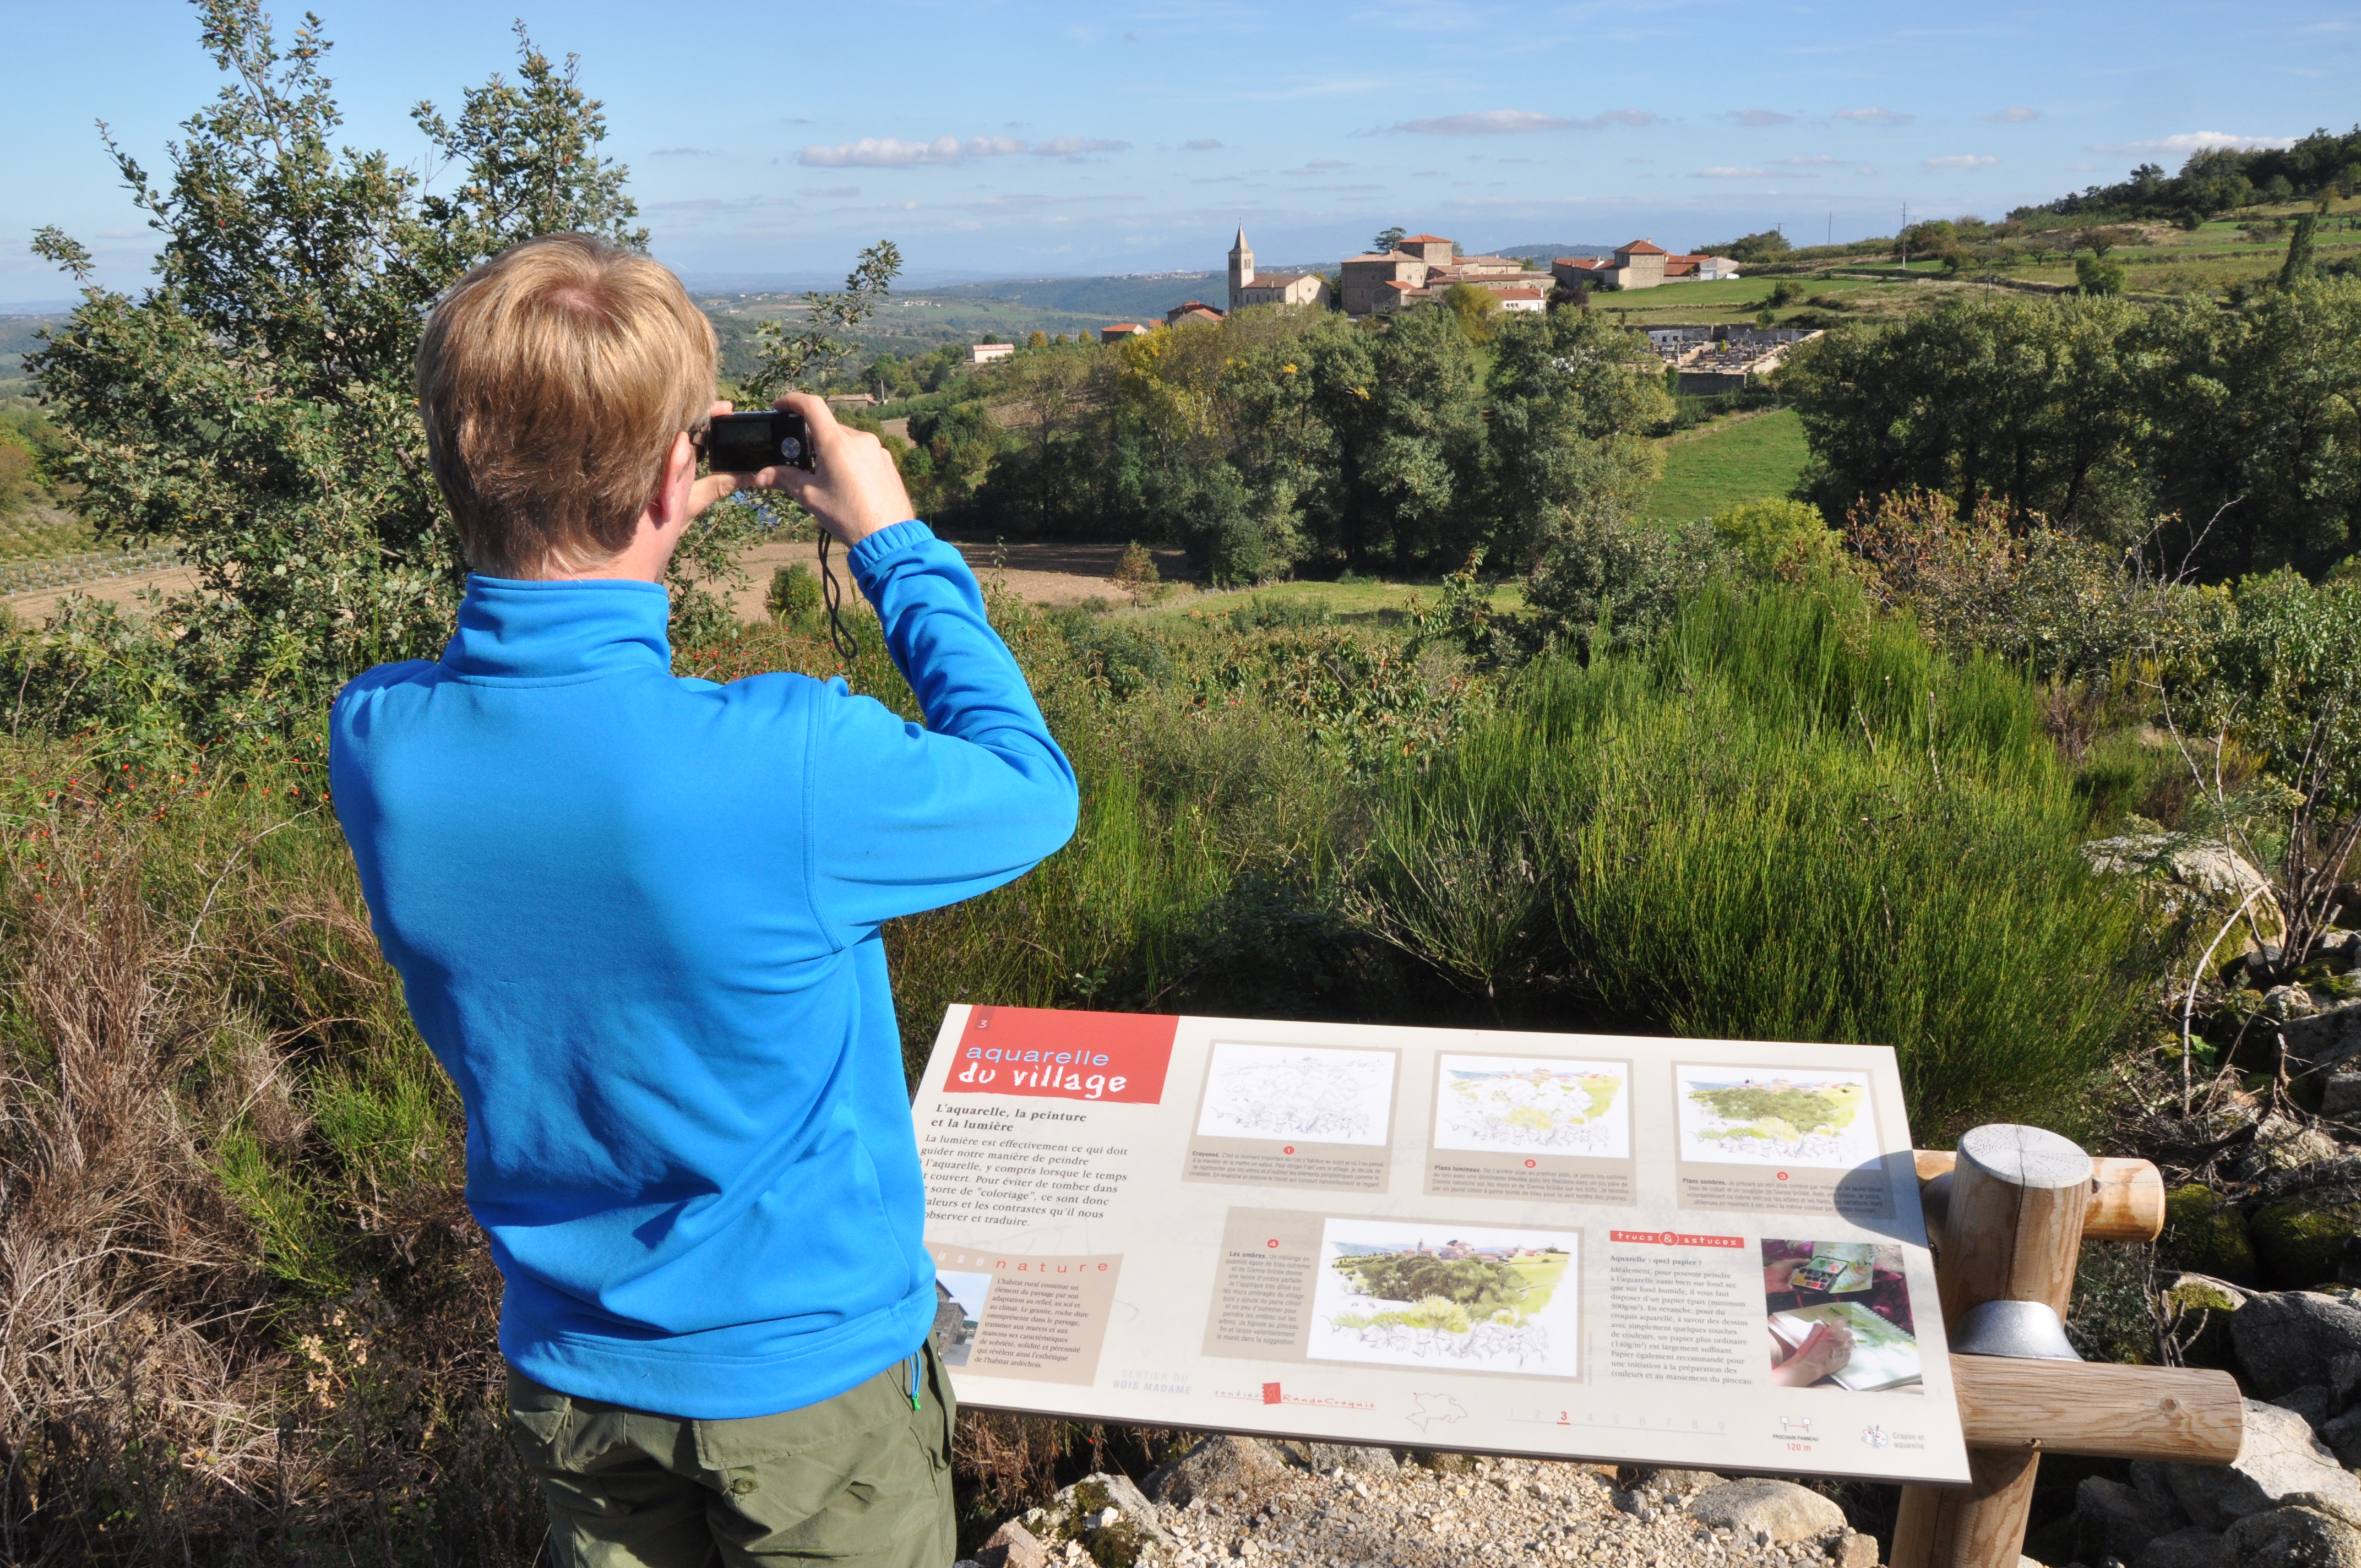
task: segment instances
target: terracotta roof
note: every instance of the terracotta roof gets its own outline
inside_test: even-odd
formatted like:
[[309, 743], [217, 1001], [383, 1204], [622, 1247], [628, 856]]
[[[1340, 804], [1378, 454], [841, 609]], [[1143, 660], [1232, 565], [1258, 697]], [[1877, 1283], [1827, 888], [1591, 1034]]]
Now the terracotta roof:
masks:
[[1545, 297], [1545, 291], [1539, 286], [1514, 286], [1494, 291], [1501, 299], [1541, 299]]
[[1421, 234], [1404, 236], [1402, 243], [1452, 243], [1444, 237], [1428, 234]]
[[1640, 239], [1618, 248], [1618, 255], [1631, 254], [1670, 254], [1662, 248], [1644, 239]]
[[1613, 258], [1554, 258], [1553, 266], [1567, 266], [1588, 269], [1611, 269]]

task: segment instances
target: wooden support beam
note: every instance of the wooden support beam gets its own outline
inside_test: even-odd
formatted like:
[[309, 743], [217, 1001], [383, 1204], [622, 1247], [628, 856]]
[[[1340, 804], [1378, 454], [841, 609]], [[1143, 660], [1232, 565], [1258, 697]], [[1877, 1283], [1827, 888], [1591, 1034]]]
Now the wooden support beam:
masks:
[[[1951, 1174], [1937, 1277], [1943, 1322], [1957, 1326], [1971, 1307], [1993, 1299], [2038, 1301], [2065, 1316], [2095, 1179], [2091, 1157], [2064, 1137], [2037, 1128], [1999, 1124], [1974, 1129], [1962, 1137]], [[1984, 1447], [1970, 1445], [1971, 1485], [1966, 1490], [1905, 1486], [1896, 1523], [1892, 1560], [1896, 1568], [2009, 1568], [2019, 1557], [2039, 1460], [2037, 1446]]]
[[[2160, 1234], [2165, 1220], [2165, 1190], [2161, 1175], [2153, 1163], [2143, 1159], [2106, 1157], [2093, 1159], [2093, 1185], [2081, 1234], [2087, 1239], [2151, 1241]], [[1929, 1227], [1938, 1227], [1949, 1184], [1957, 1157], [1953, 1151], [1914, 1150], [1917, 1175], [1929, 1212]]]
[[2225, 1372], [1955, 1355], [1950, 1362], [1966, 1440], [1971, 1449], [2054, 1453], [2223, 1465], [2235, 1458], [2244, 1437], [2244, 1402], [2235, 1379]]

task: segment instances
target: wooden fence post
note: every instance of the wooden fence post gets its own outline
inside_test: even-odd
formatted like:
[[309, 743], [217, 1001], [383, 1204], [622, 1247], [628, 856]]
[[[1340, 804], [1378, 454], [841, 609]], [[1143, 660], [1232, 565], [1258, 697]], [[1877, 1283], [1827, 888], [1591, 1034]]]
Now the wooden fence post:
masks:
[[[1941, 1312], [1946, 1327], [1955, 1330], [1970, 1308], [1989, 1299], [2040, 1301], [2065, 1317], [2095, 1179], [2092, 1160], [2070, 1140], [2038, 1128], [1998, 1124], [1978, 1128], [1960, 1139], [1937, 1269]], [[1894, 1568], [2016, 1568], [2038, 1464], [2038, 1449], [1970, 1449], [1971, 1483], [1967, 1489], [1905, 1486], [1892, 1554]]]

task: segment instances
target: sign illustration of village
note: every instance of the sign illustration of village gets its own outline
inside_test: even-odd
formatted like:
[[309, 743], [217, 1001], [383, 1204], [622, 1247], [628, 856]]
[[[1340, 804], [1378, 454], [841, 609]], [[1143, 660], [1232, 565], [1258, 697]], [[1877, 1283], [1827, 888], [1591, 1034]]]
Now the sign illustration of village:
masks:
[[1424, 1234], [1414, 1222], [1330, 1219], [1324, 1224], [1308, 1355], [1314, 1359], [1569, 1377], [1578, 1376], [1578, 1236], [1573, 1233], [1460, 1226]]
[[1877, 1159], [1881, 1153], [1870, 1103], [1868, 1074], [1839, 1069], [1763, 1069], [1676, 1066], [1680, 1158], [1686, 1161], [1850, 1169]]
[[1626, 1063], [1443, 1053], [1433, 1142], [1437, 1148], [1626, 1159], [1631, 1155]]

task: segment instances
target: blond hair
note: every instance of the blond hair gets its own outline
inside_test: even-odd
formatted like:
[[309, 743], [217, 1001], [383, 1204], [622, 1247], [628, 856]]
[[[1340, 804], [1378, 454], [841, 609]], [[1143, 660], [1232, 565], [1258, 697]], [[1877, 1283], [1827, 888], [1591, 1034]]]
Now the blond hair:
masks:
[[489, 576], [529, 576], [554, 565], [579, 570], [620, 552], [662, 484], [676, 434], [703, 428], [716, 390], [717, 342], [712, 327], [671, 271], [649, 258], [589, 236], [572, 234], [533, 238], [471, 269], [436, 305], [426, 323], [417, 359], [416, 385], [434, 473], [451, 509], [469, 565]]

